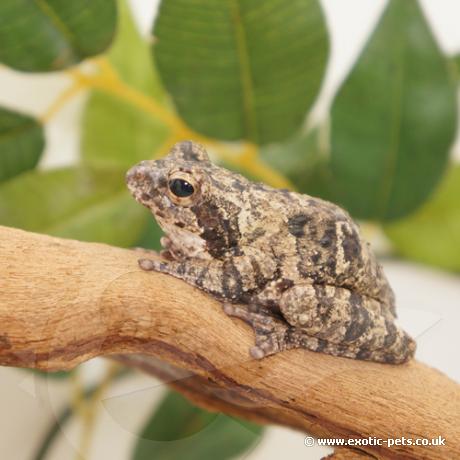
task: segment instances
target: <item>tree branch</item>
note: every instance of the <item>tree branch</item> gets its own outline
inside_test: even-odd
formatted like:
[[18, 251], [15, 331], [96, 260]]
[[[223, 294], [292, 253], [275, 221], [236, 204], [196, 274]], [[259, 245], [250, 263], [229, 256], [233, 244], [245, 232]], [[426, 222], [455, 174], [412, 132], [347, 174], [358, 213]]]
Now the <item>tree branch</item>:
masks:
[[290, 350], [257, 362], [249, 357], [248, 350], [254, 340], [252, 330], [239, 320], [230, 318], [223, 313], [218, 302], [196, 289], [174, 278], [160, 274], [143, 272], [137, 267], [137, 252], [102, 245], [67, 240], [0, 227], [0, 365], [56, 370], [69, 369], [97, 355], [108, 355], [161, 376], [181, 392], [203, 406], [261, 422], [283, 424], [321, 437], [366, 438], [446, 438], [446, 446], [359, 446], [358, 450], [380, 458], [435, 459], [460, 458], [460, 387], [441, 373], [415, 361], [406, 365], [394, 366], [334, 357], [304, 350]]

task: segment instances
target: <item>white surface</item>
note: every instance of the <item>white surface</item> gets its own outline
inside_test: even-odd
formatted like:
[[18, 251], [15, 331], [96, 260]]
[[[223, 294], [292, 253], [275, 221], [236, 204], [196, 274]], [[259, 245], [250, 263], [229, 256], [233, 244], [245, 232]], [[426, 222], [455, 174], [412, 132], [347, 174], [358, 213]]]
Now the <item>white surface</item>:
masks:
[[[460, 320], [460, 288], [459, 277], [401, 262], [387, 262], [384, 267], [397, 294], [401, 323], [418, 338], [417, 358], [439, 369], [460, 382], [460, 336], [457, 331]], [[62, 383], [44, 381], [21, 370], [0, 367], [0, 459], [26, 460], [30, 458], [46, 429], [69, 396], [69, 387]], [[145, 420], [162, 391], [151, 378], [140, 375], [114, 387], [100, 406], [100, 414], [90, 459], [127, 460], [132, 446], [136, 439], [135, 433]], [[381, 0], [323, 0], [329, 26], [332, 32], [332, 56], [321, 98], [315, 112], [317, 116], [322, 116], [338, 86], [353, 63], [385, 3]], [[68, 83], [66, 78], [59, 75], [27, 76], [0, 67], [0, 103], [40, 115]], [[42, 167], [72, 164], [78, 156], [78, 118], [84, 98], [82, 95], [74, 101], [59, 114], [47, 128], [48, 145]], [[318, 459], [328, 451], [305, 447], [303, 443], [304, 435], [280, 428], [269, 428], [268, 434], [258, 446], [243, 458], [253, 460], [267, 460], [285, 458], [292, 460]], [[460, 28], [458, 22], [460, 7], [458, 0], [424, 0], [423, 4], [442, 47], [451, 54], [460, 50]], [[49, 460], [74, 459], [79, 441], [79, 424], [75, 421], [63, 429], [63, 433], [54, 447]], [[129, 0], [135, 8], [136, 17], [143, 31], [148, 32], [157, 2], [145, 0]], [[103, 365], [99, 359], [88, 365], [88, 373], [92, 374]]]

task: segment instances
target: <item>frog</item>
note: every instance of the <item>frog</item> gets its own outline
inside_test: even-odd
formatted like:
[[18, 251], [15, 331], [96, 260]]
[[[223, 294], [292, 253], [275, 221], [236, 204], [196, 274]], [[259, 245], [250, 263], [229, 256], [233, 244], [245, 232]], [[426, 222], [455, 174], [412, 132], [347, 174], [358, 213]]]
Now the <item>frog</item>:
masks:
[[127, 187], [136, 201], [149, 209], [163, 231], [161, 258], [139, 258], [139, 267], [146, 271], [155, 271], [178, 278], [219, 300], [225, 314], [242, 320], [251, 326], [255, 335], [254, 345], [249, 349], [250, 358], [259, 359], [291, 349], [299, 348], [341, 357], [392, 364], [403, 364], [414, 356], [416, 343], [397, 323], [394, 292], [368, 242], [363, 239], [358, 225], [343, 208], [329, 201], [285, 189], [277, 189], [260, 182], [253, 182], [242, 175], [213, 163], [203, 145], [190, 141], [183, 141], [174, 145], [165, 157], [154, 160], [145, 160], [132, 167], [126, 174]]

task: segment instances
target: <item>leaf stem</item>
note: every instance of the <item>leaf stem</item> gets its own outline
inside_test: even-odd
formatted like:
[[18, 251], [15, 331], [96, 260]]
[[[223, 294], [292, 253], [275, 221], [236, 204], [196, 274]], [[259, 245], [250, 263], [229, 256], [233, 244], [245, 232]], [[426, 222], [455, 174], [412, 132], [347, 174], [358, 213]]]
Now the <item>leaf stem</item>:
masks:
[[78, 82], [73, 81], [73, 84], [63, 91], [40, 118], [41, 123], [44, 124], [50, 121], [50, 119], [56, 115], [72, 98], [85, 88], [85, 86]]
[[[50, 427], [42, 441], [33, 459], [34, 460], [45, 460], [48, 452], [57, 436], [60, 432], [61, 428], [75, 413], [74, 401], [72, 404], [68, 405], [60, 412], [55, 421]], [[109, 384], [105, 377], [102, 382], [96, 384], [83, 391], [82, 396], [83, 400], [85, 399], [92, 398], [97, 392], [99, 401], [102, 395], [100, 389], [102, 385], [106, 389]], [[128, 368], [117, 366], [115, 373], [110, 381], [111, 384], [116, 380], [129, 374], [130, 369]]]
[[82, 384], [80, 380], [78, 371], [73, 373], [71, 377], [73, 384], [74, 382], [73, 400], [72, 404], [75, 412], [82, 418], [82, 431], [80, 441], [80, 448], [76, 456], [76, 460], [85, 460], [88, 456], [91, 445], [92, 436], [94, 432], [94, 427], [96, 420], [97, 410], [98, 404], [102, 396], [114, 379], [118, 372], [119, 365], [115, 363], [109, 363], [104, 376], [102, 380], [89, 397], [85, 396], [85, 392]]

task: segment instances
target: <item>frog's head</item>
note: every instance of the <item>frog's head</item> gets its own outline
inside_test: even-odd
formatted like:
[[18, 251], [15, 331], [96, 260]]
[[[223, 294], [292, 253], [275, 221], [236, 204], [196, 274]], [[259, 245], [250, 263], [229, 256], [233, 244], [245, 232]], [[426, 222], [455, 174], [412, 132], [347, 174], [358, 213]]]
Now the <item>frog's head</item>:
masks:
[[[153, 161], [143, 161], [129, 170], [126, 176], [126, 181], [129, 189], [136, 200], [151, 210], [157, 221], [176, 247], [189, 257], [220, 257], [227, 251], [238, 244], [239, 234], [237, 216], [241, 207], [238, 203], [242, 188], [235, 194], [231, 187], [235, 182], [235, 174], [212, 164], [203, 146], [190, 141], [184, 141], [175, 145], [165, 158]], [[242, 184], [246, 180], [238, 175]]]

